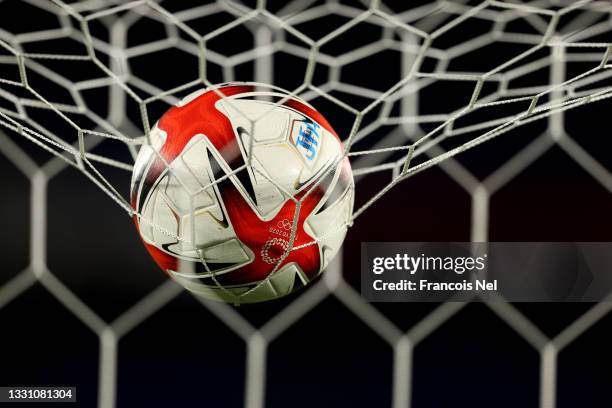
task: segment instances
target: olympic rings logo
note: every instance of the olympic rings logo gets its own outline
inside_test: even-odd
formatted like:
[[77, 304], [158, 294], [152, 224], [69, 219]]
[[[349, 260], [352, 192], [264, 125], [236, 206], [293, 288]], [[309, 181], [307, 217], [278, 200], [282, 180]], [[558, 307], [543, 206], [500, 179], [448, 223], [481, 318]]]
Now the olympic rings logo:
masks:
[[287, 219], [283, 219], [277, 223], [278, 228], [280, 228], [286, 230], [290, 230], [292, 227], [292, 223]]

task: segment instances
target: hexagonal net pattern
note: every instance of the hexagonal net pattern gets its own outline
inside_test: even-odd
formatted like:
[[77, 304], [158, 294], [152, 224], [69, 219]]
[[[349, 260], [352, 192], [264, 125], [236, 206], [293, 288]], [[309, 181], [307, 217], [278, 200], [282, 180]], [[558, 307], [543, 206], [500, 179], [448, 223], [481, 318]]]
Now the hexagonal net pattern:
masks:
[[[0, 152], [29, 178], [32, 188], [30, 267], [0, 288], [0, 309], [37, 281], [101, 338], [98, 402], [104, 408], [116, 405], [117, 341], [173, 299], [182, 290], [169, 281], [109, 323], [101, 318], [46, 267], [46, 182], [67, 167], [75, 167], [129, 215], [150, 223], [130, 206], [125, 185], [117, 186], [105, 175], [109, 169], [122, 171], [128, 181], [139, 146], [150, 143], [150, 128], [164, 111], [194, 90], [225, 82], [242, 81], [277, 86], [315, 105], [337, 129], [354, 170], [359, 195], [361, 181], [375, 174], [387, 177], [385, 185], [357, 203], [348, 226], [368, 215], [367, 210], [407, 179], [438, 165], [472, 197], [471, 241], [488, 241], [489, 198], [554, 144], [564, 151], [602, 186], [612, 192], [612, 174], [566, 133], [566, 114], [587, 105], [608, 103], [611, 96], [612, 7], [608, 1], [439, 1], [399, 6], [386, 1], [320, 1], [296, 0], [282, 4], [223, 1], [189, 6], [179, 2], [98, 0], [64, 1], [29, 0], [21, 2], [14, 13], [30, 13], [32, 24], [17, 26], [3, 16], [0, 31]], [[206, 301], [202, 303], [247, 343], [245, 406], [254, 408], [264, 406], [267, 345], [329, 295], [335, 297], [394, 348], [393, 407], [405, 407], [411, 404], [412, 351], [417, 344], [464, 307], [464, 303], [443, 303], [406, 333], [362, 299], [342, 275], [342, 260], [335, 260], [321, 279], [262, 326], [257, 328], [228, 305]], [[546, 335], [511, 304], [501, 301], [487, 305], [541, 354], [540, 406], [555, 407], [557, 354], [610, 311], [610, 303], [599, 303], [553, 338]], [[487, 141], [515, 132], [539, 120], [547, 127], [502, 166], [483, 178], [477, 177], [454, 157]], [[25, 141], [53, 157], [41, 164]], [[9, 17], [9, 1], [0, 3]], [[286, 252], [300, 249], [291, 242]], [[164, 230], [179, 241], [186, 239]], [[252, 125], [261, 118], [248, 118]]]

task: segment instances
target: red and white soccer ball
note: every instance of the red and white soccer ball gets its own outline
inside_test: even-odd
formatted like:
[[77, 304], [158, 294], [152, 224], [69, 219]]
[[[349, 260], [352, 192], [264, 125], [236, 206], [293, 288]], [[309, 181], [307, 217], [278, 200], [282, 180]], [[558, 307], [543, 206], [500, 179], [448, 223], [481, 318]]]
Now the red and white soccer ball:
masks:
[[[261, 302], [286, 295], [310, 282], [321, 273], [341, 247], [352, 211], [354, 196], [354, 184], [349, 161], [343, 154], [343, 147], [336, 133], [324, 117], [307, 103], [276, 88], [262, 89], [246, 84], [226, 84], [216, 88], [195, 92], [165, 113], [151, 131], [151, 145], [144, 145], [139, 152], [132, 177], [131, 204], [138, 215], [135, 220], [145, 246], [160, 267], [187, 289], [203, 297], [237, 303]], [[191, 271], [178, 266], [187, 264]]]

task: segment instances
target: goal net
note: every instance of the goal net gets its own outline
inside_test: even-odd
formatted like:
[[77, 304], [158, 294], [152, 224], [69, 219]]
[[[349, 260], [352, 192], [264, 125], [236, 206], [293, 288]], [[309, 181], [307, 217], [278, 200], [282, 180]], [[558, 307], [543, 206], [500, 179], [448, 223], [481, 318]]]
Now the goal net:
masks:
[[[471, 197], [471, 241], [489, 240], [489, 198], [554, 144], [564, 151], [605, 188], [612, 191], [612, 174], [567, 132], [567, 112], [578, 112], [577, 120], [589, 120], [591, 106], [609, 106], [612, 95], [612, 7], [609, 1], [435, 1], [431, 2], [369, 1], [219, 1], [210, 3], [145, 0], [129, 2], [110, 0], [6, 0], [0, 2], [0, 153], [31, 180], [32, 194], [30, 267], [0, 287], [0, 307], [9, 304], [37, 280], [101, 338], [98, 405], [105, 408], [116, 405], [117, 344], [120, 338], [156, 312], [180, 292], [176, 285], [163, 284], [111, 323], [102, 319], [45, 266], [45, 181], [71, 167], [82, 173], [81, 183], [92, 183], [129, 216], [151, 222], [133, 210], [128, 197], [130, 173], [141, 145], [151, 144], [150, 129], [165, 111], [196, 90], [236, 81], [281, 88], [315, 106], [332, 124], [343, 141], [356, 181], [356, 204], [348, 226], [356, 224], [393, 191], [402, 189], [406, 181], [432, 167], [439, 167]], [[253, 408], [265, 405], [267, 345], [328, 296], [335, 296], [394, 348], [393, 405], [400, 408], [411, 404], [412, 348], [465, 306], [461, 303], [442, 304], [405, 333], [373, 306], [365, 302], [343, 275], [340, 256], [313, 288], [300, 294], [260, 328], [228, 305], [204, 302], [205, 306], [247, 343], [245, 404]], [[605, 303], [595, 306], [555, 338], [548, 338], [510, 303], [496, 302], [489, 307], [537, 350], [541, 359], [540, 405], [547, 408], [555, 406], [556, 359], [559, 352], [605, 315], [610, 307]], [[486, 161], [480, 145], [498, 138], [515, 138], [529, 135], [522, 149], [502, 154], [496, 170], [486, 174], [461, 160]], [[79, 201], [79, 185], [74, 185], [72, 200]]]

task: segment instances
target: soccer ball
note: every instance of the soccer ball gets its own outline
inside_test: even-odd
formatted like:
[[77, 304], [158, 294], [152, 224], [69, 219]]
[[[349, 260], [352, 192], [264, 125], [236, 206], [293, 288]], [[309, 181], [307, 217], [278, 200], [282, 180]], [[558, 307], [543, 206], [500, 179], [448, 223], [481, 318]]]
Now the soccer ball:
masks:
[[195, 92], [165, 113], [150, 132], [151, 144], [142, 145], [135, 163], [131, 186], [131, 204], [135, 212], [135, 222], [145, 247], [160, 267], [187, 289], [202, 297], [240, 304], [265, 301], [286, 295], [310, 282], [318, 276], [341, 247], [352, 212], [354, 196], [354, 184], [350, 164], [343, 152], [342, 143], [326, 119], [309, 104], [279, 89], [243, 84], [226, 84], [214, 88]]

